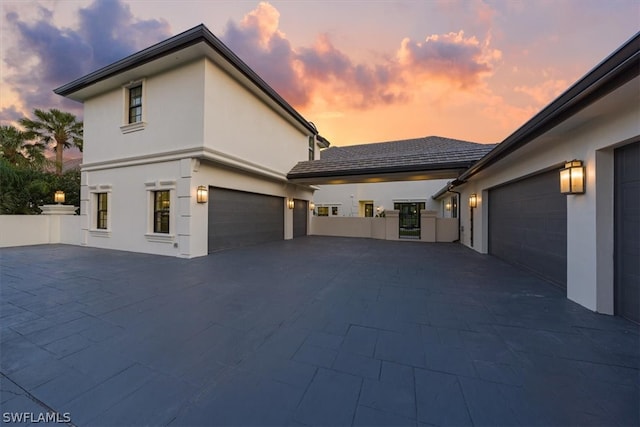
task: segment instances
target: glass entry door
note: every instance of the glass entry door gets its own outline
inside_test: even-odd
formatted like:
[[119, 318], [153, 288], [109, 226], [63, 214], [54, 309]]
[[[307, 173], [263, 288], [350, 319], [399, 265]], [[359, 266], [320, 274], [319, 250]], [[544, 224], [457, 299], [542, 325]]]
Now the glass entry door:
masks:
[[420, 211], [425, 209], [425, 202], [410, 202], [408, 203], [394, 203], [394, 209], [399, 211], [399, 238], [416, 239], [420, 239]]

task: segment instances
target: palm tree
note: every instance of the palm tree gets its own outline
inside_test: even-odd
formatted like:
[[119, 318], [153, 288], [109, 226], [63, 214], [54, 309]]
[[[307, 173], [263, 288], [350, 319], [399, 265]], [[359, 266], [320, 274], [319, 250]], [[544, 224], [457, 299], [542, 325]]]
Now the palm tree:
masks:
[[55, 109], [45, 111], [38, 109], [34, 109], [35, 120], [24, 118], [19, 121], [21, 125], [25, 128], [28, 135], [38, 139], [45, 145], [52, 145], [56, 153], [56, 175], [62, 175], [63, 154], [63, 150], [72, 146], [77, 146], [82, 152], [83, 144], [83, 123], [77, 121], [75, 115]]
[[2, 158], [10, 165], [16, 167], [31, 167], [40, 168], [48, 163], [44, 153], [44, 146], [41, 142], [30, 143], [30, 135], [26, 132], [20, 130], [11, 125], [7, 126], [0, 126], [0, 158]]

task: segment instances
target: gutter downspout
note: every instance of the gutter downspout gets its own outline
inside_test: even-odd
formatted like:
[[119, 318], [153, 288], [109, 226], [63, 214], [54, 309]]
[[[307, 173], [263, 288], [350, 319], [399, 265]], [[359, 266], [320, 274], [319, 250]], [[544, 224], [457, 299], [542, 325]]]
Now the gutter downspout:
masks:
[[460, 231], [461, 223], [461, 211], [460, 207], [461, 201], [461, 196], [460, 192], [454, 191], [452, 190], [453, 186], [451, 186], [447, 191], [451, 193], [453, 193], [457, 195], [457, 218], [458, 222], [457, 233], [457, 240], [453, 242], [458, 242], [459, 244], [461, 237], [461, 229]]

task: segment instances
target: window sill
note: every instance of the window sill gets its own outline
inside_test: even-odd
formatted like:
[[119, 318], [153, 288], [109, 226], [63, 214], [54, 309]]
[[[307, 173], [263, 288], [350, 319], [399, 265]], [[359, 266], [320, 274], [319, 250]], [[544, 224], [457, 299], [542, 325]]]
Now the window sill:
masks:
[[175, 235], [170, 234], [154, 233], [148, 233], [144, 235], [148, 242], [170, 243], [174, 243]]
[[111, 236], [111, 230], [107, 229], [89, 229], [89, 234], [94, 237], [99, 237], [110, 238]]
[[146, 126], [146, 122], [137, 122], [135, 123], [127, 124], [120, 127], [121, 132], [124, 134], [130, 133], [138, 131], [144, 130]]

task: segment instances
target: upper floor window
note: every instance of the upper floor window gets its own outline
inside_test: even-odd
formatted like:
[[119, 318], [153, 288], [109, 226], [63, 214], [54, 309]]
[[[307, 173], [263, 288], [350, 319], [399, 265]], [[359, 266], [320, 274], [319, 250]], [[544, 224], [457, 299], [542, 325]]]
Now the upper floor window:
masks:
[[154, 200], [153, 233], [169, 233], [170, 217], [170, 190], [162, 190], [160, 191], [154, 191]]
[[129, 99], [128, 106], [129, 110], [128, 121], [129, 124], [134, 123], [138, 123], [142, 121], [142, 84], [139, 84], [128, 89], [129, 95]]
[[309, 142], [309, 159], [310, 161], [315, 159], [315, 137], [313, 136], [309, 136], [308, 140]]

